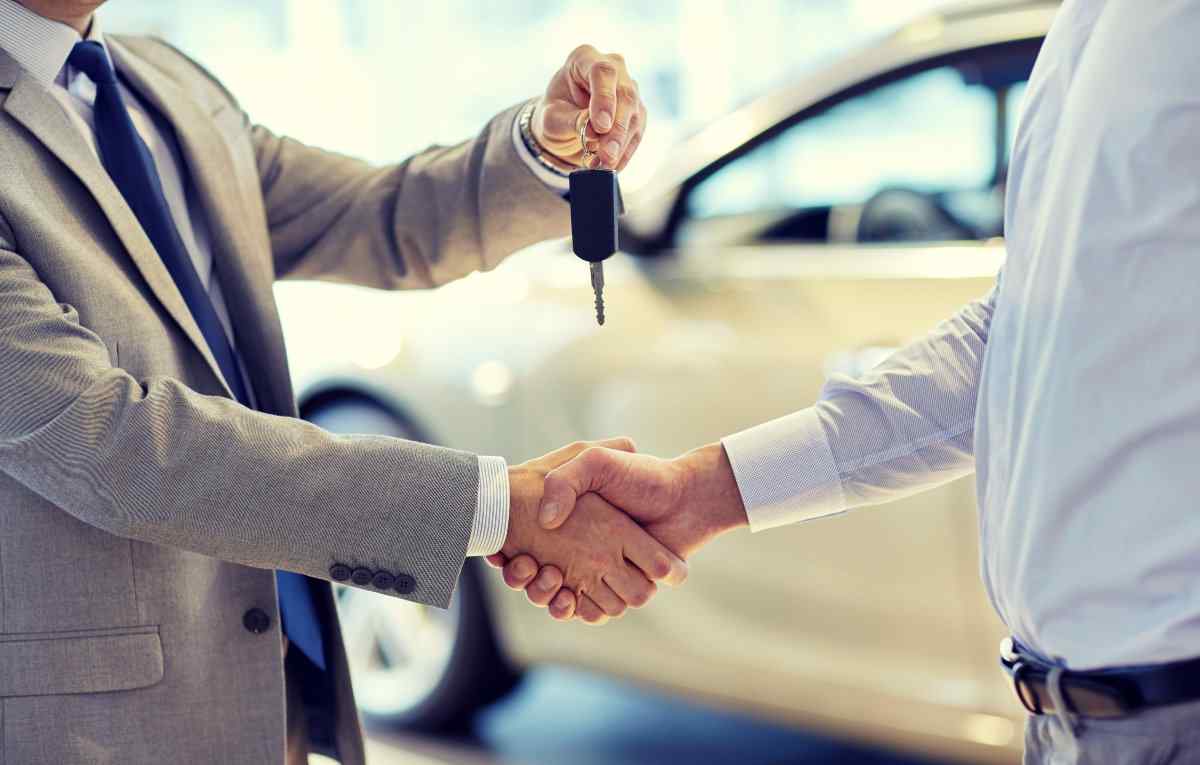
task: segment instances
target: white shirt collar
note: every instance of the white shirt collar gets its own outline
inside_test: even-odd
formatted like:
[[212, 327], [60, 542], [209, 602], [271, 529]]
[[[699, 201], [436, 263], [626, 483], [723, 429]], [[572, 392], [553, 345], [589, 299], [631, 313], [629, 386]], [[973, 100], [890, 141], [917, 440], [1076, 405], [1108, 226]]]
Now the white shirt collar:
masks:
[[[58, 79], [74, 46], [83, 39], [73, 28], [35, 13], [14, 0], [0, 0], [0, 48], [10, 55], [18, 64], [45, 85], [49, 86]], [[97, 15], [93, 15], [87, 39], [103, 42]]]

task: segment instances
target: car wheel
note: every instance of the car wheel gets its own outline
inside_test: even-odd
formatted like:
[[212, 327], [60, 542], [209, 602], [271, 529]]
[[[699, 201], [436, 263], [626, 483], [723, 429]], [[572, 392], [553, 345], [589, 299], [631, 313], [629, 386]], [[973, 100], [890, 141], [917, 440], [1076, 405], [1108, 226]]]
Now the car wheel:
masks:
[[[338, 609], [357, 703], [366, 726], [429, 731], [442, 730], [462, 725], [481, 707], [505, 695], [515, 684], [518, 677], [498, 649], [476, 560], [467, 561], [449, 609], [439, 609], [359, 589], [337, 586]], [[385, 435], [416, 440], [416, 430], [382, 405], [365, 398], [354, 397], [322, 402], [305, 412], [305, 419], [333, 433]]]

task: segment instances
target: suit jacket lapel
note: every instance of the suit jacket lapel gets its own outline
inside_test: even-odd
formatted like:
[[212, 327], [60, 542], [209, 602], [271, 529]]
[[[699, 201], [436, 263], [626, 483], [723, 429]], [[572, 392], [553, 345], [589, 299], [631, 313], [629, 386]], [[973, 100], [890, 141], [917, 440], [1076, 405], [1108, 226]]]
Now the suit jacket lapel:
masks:
[[111, 36], [105, 39], [118, 70], [144, 99], [158, 109], [176, 133], [190, 176], [207, 217], [217, 272], [234, 327], [238, 348], [249, 374], [261, 409], [280, 414], [294, 414], [294, 397], [287, 373], [286, 354], [272, 292], [274, 279], [269, 256], [254, 258], [251, 253], [263, 246], [249, 228], [229, 146], [216, 127], [210, 114], [166, 75]]
[[134, 214], [88, 144], [55, 96], [37, 80], [19, 68], [4, 52], [0, 50], [0, 87], [8, 86], [12, 89], [4, 103], [4, 110], [26, 128], [59, 160], [71, 171], [93, 196], [153, 293], [207, 361], [217, 379], [222, 380], [219, 368], [175, 283]]

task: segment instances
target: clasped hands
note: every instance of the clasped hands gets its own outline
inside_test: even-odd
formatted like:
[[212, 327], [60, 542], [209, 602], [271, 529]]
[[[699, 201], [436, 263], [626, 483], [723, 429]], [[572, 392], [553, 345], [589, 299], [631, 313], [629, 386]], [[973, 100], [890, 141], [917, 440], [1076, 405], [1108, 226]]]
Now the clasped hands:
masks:
[[548, 608], [553, 619], [566, 620], [576, 617], [590, 624], [599, 624], [649, 602], [657, 592], [657, 582], [678, 586], [687, 578], [687, 557], [719, 535], [747, 524], [746, 513], [727, 457], [721, 444], [712, 444], [670, 460], [637, 453], [630, 439], [621, 438], [595, 442], [579, 442], [510, 469], [510, 519], [507, 539], [500, 552], [488, 558], [489, 563], [503, 570], [505, 582], [514, 589], [524, 590], [532, 604]]

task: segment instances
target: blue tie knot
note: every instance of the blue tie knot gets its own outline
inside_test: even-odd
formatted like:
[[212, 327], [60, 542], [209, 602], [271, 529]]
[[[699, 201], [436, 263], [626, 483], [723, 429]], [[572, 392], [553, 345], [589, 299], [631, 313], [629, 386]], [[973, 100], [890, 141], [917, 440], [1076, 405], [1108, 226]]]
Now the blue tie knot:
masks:
[[104, 47], [101, 43], [94, 41], [83, 41], [75, 45], [68, 59], [70, 66], [84, 73], [97, 85], [114, 83], [116, 79], [115, 71]]

